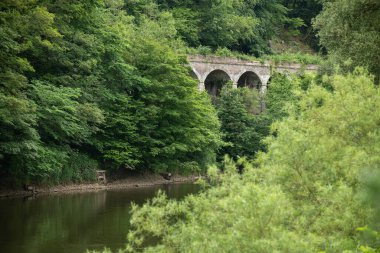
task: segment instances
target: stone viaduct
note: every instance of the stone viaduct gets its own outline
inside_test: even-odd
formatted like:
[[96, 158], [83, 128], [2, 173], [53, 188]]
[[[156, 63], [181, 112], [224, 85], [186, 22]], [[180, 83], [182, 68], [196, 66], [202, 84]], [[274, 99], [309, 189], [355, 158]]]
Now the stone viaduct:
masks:
[[242, 87], [257, 88], [262, 94], [266, 91], [271, 75], [275, 72], [286, 74], [286, 72], [291, 73], [295, 73], [300, 71], [313, 72], [317, 70], [317, 65], [312, 65], [302, 66], [299, 64], [285, 64], [275, 65], [268, 63], [264, 63], [253, 61], [240, 60], [235, 58], [193, 55], [195, 56], [188, 56], [188, 60], [192, 70], [192, 74], [199, 82], [199, 90], [206, 90], [212, 95], [217, 96], [223, 84], [229, 81], [233, 83], [233, 88]]

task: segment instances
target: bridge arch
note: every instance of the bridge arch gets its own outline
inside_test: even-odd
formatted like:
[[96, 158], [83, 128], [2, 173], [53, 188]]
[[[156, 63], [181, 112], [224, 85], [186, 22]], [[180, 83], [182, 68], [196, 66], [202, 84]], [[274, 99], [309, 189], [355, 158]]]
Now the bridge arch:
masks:
[[221, 89], [227, 82], [232, 81], [231, 77], [230, 77], [226, 71], [219, 69], [215, 69], [206, 75], [206, 77], [204, 83], [206, 91], [212, 96], [215, 97], [219, 96]]
[[241, 74], [237, 82], [237, 87], [239, 88], [243, 87], [247, 87], [252, 89], [256, 89], [260, 90], [262, 85], [262, 81], [258, 74], [252, 71], [245, 71], [245, 72]]

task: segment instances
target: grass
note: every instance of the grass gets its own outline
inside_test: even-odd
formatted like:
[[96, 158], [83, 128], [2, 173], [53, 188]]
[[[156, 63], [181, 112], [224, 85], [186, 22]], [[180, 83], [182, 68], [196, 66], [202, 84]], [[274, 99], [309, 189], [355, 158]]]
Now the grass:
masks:
[[188, 48], [187, 53], [191, 55], [219, 56], [224, 57], [228, 57], [235, 58], [243, 60], [265, 62], [271, 62], [275, 64], [290, 63], [296, 63], [305, 65], [310, 64], [316, 64], [316, 65], [320, 64], [325, 60], [321, 56], [316, 54], [300, 53], [301, 52], [295, 53], [286, 52], [278, 54], [266, 55], [259, 58], [249, 55], [243, 54], [238, 52], [232, 51], [226, 48], [220, 48], [213, 50], [209, 47], [204, 46], [200, 46], [197, 48]]

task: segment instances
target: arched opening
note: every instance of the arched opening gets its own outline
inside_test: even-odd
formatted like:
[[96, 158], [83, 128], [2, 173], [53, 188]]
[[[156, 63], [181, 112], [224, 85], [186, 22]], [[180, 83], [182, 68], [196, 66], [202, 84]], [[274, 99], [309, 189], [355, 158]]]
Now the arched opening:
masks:
[[225, 72], [221, 70], [215, 70], [210, 73], [209, 74], [205, 80], [205, 88], [210, 95], [214, 97], [218, 97], [220, 94], [221, 89], [223, 86], [225, 84], [231, 80], [228, 74]]
[[253, 73], [255, 72], [248, 71], [246, 72], [240, 76], [240, 77], [237, 84], [238, 87], [247, 87], [251, 89], [256, 89], [260, 90], [262, 84], [260, 79], [257, 74]]

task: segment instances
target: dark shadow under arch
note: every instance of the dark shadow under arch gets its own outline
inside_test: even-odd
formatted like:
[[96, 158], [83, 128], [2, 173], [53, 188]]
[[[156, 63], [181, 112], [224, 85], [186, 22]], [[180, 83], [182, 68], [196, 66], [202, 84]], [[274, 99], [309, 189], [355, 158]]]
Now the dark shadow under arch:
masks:
[[251, 89], [255, 89], [253, 88], [260, 90], [262, 84], [260, 79], [257, 74], [251, 71], [246, 71], [248, 72], [243, 73], [240, 77], [237, 84], [238, 87], [247, 87]]
[[272, 76], [268, 79], [268, 81], [266, 87], [266, 89], [268, 89], [273, 79]]
[[227, 73], [225, 71], [221, 70], [215, 70], [211, 72], [210, 72], [205, 80], [204, 85], [205, 83], [205, 88], [210, 95], [214, 97], [216, 97], [220, 95], [221, 88], [228, 82], [232, 80], [231, 79]]

